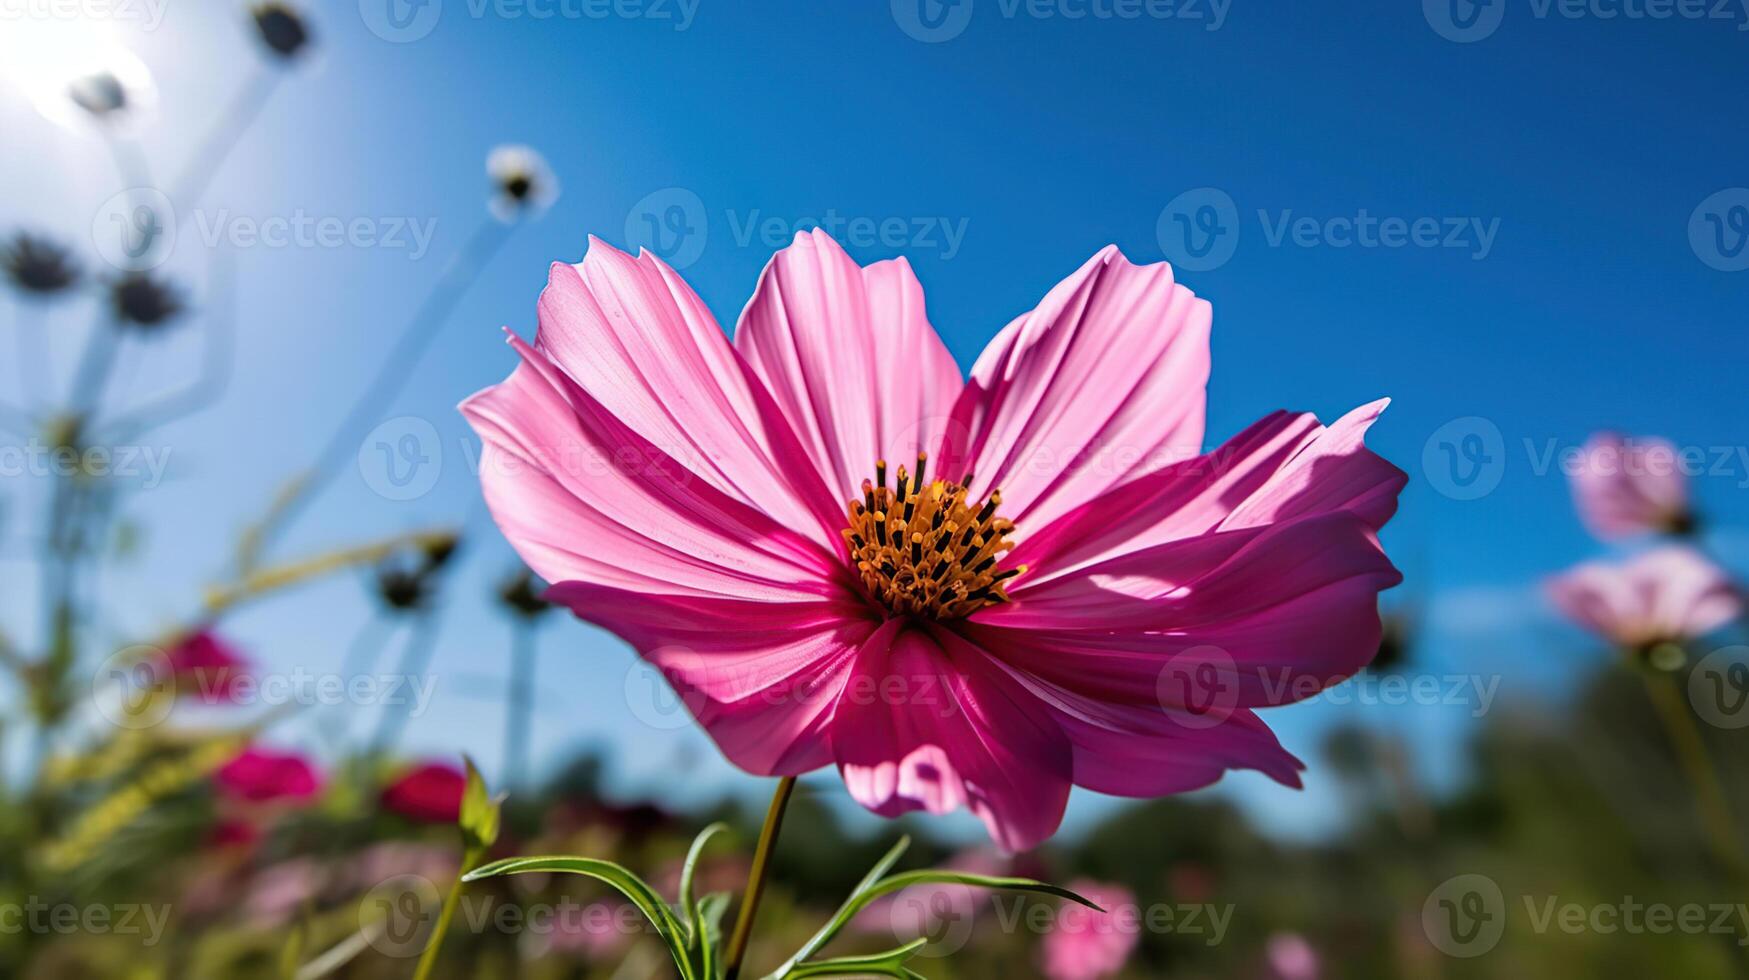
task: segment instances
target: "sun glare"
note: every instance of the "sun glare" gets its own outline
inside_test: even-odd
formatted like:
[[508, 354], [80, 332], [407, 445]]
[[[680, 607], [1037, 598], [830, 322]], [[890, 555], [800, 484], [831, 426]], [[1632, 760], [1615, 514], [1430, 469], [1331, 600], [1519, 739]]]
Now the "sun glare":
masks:
[[156, 89], [146, 65], [114, 37], [110, 27], [78, 21], [28, 21], [13, 24], [0, 35], [0, 69], [8, 86], [22, 93], [45, 119], [72, 130], [90, 125], [92, 112], [74, 100], [73, 90], [83, 85], [89, 91], [92, 80], [107, 75], [113, 78], [125, 100], [124, 113], [131, 118], [155, 105]]

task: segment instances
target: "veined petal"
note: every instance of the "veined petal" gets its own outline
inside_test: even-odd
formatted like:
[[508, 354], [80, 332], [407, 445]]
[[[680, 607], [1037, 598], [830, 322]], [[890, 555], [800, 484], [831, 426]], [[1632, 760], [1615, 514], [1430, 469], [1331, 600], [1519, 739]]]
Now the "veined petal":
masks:
[[512, 338], [525, 360], [506, 381], [471, 398], [461, 408], [484, 442], [480, 476], [486, 501], [501, 529], [529, 566], [549, 582], [584, 581], [660, 593], [722, 595], [761, 600], [808, 599], [838, 593], [848, 573], [823, 547], [701, 478], [641, 436], [583, 390], [539, 352]]
[[919, 809], [941, 814], [965, 805], [984, 822], [993, 840], [1006, 851], [1026, 850], [1048, 838], [1060, 824], [1070, 790], [1071, 755], [1069, 742], [1034, 697], [990, 662], [988, 653], [949, 632], [889, 621], [863, 645], [839, 701], [833, 725], [833, 749], [851, 797], [875, 812], [890, 817]]
[[[1278, 704], [1305, 699], [1359, 671], [1376, 653], [1381, 632], [1376, 595], [1402, 578], [1380, 550], [1370, 527], [1356, 514], [1341, 511], [1268, 527], [1226, 532], [1219, 548], [1203, 541], [1161, 545], [1096, 564], [1029, 591], [1015, 602], [981, 609], [960, 627], [968, 638], [1001, 656], [1009, 665], [1083, 696], [1120, 705], [1158, 705], [1186, 698], [1178, 674], [1188, 663], [1207, 664], [1212, 674], [1203, 693], [1226, 698], [1236, 707]], [[1197, 551], [1189, 560], [1176, 552], [1188, 547]], [[1196, 574], [1160, 574], [1160, 568]]]
[[553, 586], [546, 598], [569, 607], [580, 617], [622, 637], [664, 675], [681, 700], [733, 764], [755, 775], [797, 775], [832, 762], [829, 727], [854, 656], [878, 626], [865, 605], [850, 599], [771, 603], [733, 599], [662, 596], [573, 582]]
[[1257, 770], [1284, 784], [1298, 789], [1304, 764], [1284, 749], [1271, 731], [1253, 711], [1221, 704], [1218, 711], [1194, 711], [1168, 704], [1124, 705], [1089, 698], [1009, 667], [1013, 677], [1046, 706], [1073, 746], [1073, 780], [1076, 786], [1117, 796], [1148, 798], [1190, 791], [1214, 783], [1229, 769]]
[[919, 452], [936, 453], [951, 409], [964, 383], [958, 369], [926, 317], [922, 288], [904, 258], [859, 267], [828, 234], [816, 230], [798, 233], [792, 245], [773, 256], [738, 323], [734, 344], [794, 425], [815, 470], [835, 496], [839, 514], [879, 459], [909, 466]]
[[1009, 592], [1016, 595], [1102, 559], [1218, 531], [1230, 531], [1334, 511], [1353, 512], [1376, 531], [1392, 516], [1407, 475], [1363, 446], [1364, 434], [1389, 402], [1382, 400], [1357, 408], [1326, 428], [1312, 414], [1279, 412], [1266, 416], [1212, 452], [1135, 479], [1075, 509], [1049, 525], [1025, 531], [1010, 561], [1030, 568]]
[[1021, 526], [1039, 527], [1134, 476], [1201, 453], [1204, 429], [1211, 315], [1209, 304], [1175, 281], [1167, 263], [1135, 266], [1111, 245], [1048, 293], [1036, 309], [1009, 324], [979, 358], [955, 411], [943, 456], [947, 474], [975, 473], [974, 494], [1001, 488], [1005, 514]]
[[791, 427], [696, 294], [672, 269], [647, 252], [635, 258], [593, 237], [582, 264], [554, 264], [539, 303], [540, 326], [535, 345], [581, 388], [631, 430], [723, 493], [759, 509], [836, 551], [844, 501], [815, 477]]

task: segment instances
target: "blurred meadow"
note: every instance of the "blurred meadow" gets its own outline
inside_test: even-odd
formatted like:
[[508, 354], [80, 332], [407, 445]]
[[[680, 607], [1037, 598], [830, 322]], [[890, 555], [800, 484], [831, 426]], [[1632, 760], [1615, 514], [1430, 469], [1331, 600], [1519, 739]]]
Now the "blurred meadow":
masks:
[[[1749, 333], [1749, 137], [1738, 124], [1749, 10], [1406, 1], [1362, 13], [1239, 4], [895, 0], [871, 4], [441, 0], [185, 5], [179, 0], [0, 0], [0, 865], [0, 978], [643, 978], [675, 975], [665, 940], [623, 892], [578, 875], [526, 874], [455, 884], [460, 872], [509, 855], [596, 855], [640, 874], [662, 896], [743, 892], [772, 784], [730, 765], [664, 680], [613, 636], [548, 603], [480, 499], [480, 441], [453, 406], [514, 366], [498, 327], [531, 337], [548, 263], [579, 261], [591, 235], [661, 256], [731, 325], [769, 255], [818, 225], [864, 262], [905, 254], [929, 293], [929, 317], [964, 370], [998, 329], [1109, 241], [1138, 262], [1165, 261], [1214, 308], [1209, 444], [1282, 406], [1334, 418], [1354, 405], [1393, 398], [1367, 444], [1410, 476], [1382, 545], [1405, 579], [1381, 597], [1382, 641], [1365, 671], [1266, 717], [1307, 770], [1297, 791], [1246, 771], [1184, 796], [1128, 801], [1077, 791], [1060, 831], [1039, 849], [1002, 855], [968, 814], [881, 819], [854, 804], [833, 768], [800, 777], [777, 839], [746, 960], [750, 976], [781, 969], [904, 834], [913, 842], [894, 867], [1051, 881], [1105, 907], [951, 881], [895, 889], [843, 919], [834, 954], [875, 953], [925, 937], [907, 968], [928, 977], [1749, 977], [1749, 654], [1739, 576], [1749, 568]], [[693, 865], [688, 845], [715, 821], [728, 828]]]

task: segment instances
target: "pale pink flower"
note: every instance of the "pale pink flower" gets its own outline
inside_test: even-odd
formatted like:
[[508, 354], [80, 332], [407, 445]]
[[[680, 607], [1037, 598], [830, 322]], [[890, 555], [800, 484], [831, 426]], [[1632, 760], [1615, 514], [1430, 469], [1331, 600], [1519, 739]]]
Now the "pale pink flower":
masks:
[[1068, 888], [1099, 906], [1103, 913], [1069, 901], [1059, 906], [1055, 920], [1043, 939], [1040, 950], [1040, 969], [1051, 980], [1099, 980], [1120, 971], [1140, 941], [1140, 929], [1133, 894], [1123, 886], [1081, 879], [1070, 884]]
[[1296, 933], [1282, 932], [1273, 934], [1266, 940], [1265, 953], [1270, 975], [1275, 980], [1317, 980], [1321, 974], [1321, 961], [1316, 950], [1305, 937]]
[[1694, 549], [1670, 544], [1619, 562], [1587, 562], [1547, 582], [1548, 595], [1558, 608], [1575, 622], [1625, 649], [1647, 649], [1662, 643], [1679, 643], [1710, 633], [1743, 613], [1742, 596], [1725, 572]]
[[1692, 525], [1686, 476], [1681, 467], [1677, 448], [1666, 439], [1640, 437], [1626, 438], [1614, 432], [1598, 432], [1588, 440], [1569, 476], [1576, 507], [1583, 522], [1600, 539], [1617, 539], [1645, 533], [1674, 533], [1688, 530]]
[[[920, 937], [938, 937], [949, 933], [962, 923], [968, 927], [992, 896], [991, 889], [956, 883], [929, 883], [914, 885], [877, 899], [865, 906], [852, 920], [852, 927], [864, 932], [891, 935], [902, 943]], [[943, 870], [987, 876], [997, 876], [1008, 873], [1010, 860], [986, 847], [961, 851], [940, 866]]]
[[1383, 402], [1366, 405], [1327, 428], [1309, 414], [1274, 413], [1202, 456], [1211, 310], [1160, 265], [1136, 266], [1108, 246], [1001, 332], [964, 379], [925, 315], [922, 288], [903, 258], [862, 267], [819, 231], [801, 234], [769, 264], [731, 342], [682, 278], [650, 253], [634, 258], [595, 240], [581, 265], [553, 265], [533, 345], [511, 338], [523, 361], [508, 379], [462, 405], [483, 440], [482, 487], [497, 524], [559, 602], [624, 638], [663, 673], [728, 758], [749, 773], [791, 776], [836, 763], [853, 798], [880, 815], [970, 807], [1008, 851], [1035, 846], [1058, 827], [1071, 787], [1149, 798], [1207, 785], [1229, 768], [1254, 768], [1292, 786], [1301, 767], [1250, 709], [1306, 698], [1362, 668], [1379, 646], [1378, 592], [1400, 581], [1374, 534], [1394, 511], [1404, 475], [1361, 445]]
[[551, 930], [546, 935], [544, 944], [536, 942], [530, 950], [531, 959], [549, 952], [577, 957], [587, 962], [601, 962], [616, 958], [641, 934], [641, 922], [637, 908], [627, 903], [611, 902], [598, 902], [588, 905], [575, 905], [561, 902], [559, 913], [553, 916]]

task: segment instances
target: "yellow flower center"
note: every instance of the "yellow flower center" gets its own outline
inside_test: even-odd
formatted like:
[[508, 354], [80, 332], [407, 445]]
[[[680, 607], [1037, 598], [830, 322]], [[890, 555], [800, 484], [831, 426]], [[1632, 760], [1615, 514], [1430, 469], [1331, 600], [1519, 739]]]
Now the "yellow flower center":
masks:
[[998, 571], [998, 557], [1015, 546], [1006, 536], [1015, 529], [1013, 523], [996, 515], [1001, 492], [993, 490], [983, 502], [972, 501], [965, 484], [943, 480], [924, 483], [928, 455], [920, 453], [914, 475], [899, 466], [895, 488], [888, 489], [886, 461], [877, 461], [875, 481], [862, 481], [863, 498], [849, 501], [849, 523], [842, 533], [851, 550], [851, 557], [872, 595], [894, 615], [919, 615], [941, 620], [960, 618], [990, 604], [1010, 601], [1004, 583], [1025, 571], [1024, 566]]

